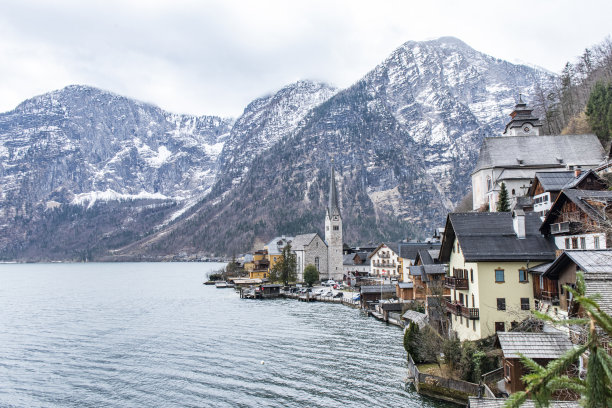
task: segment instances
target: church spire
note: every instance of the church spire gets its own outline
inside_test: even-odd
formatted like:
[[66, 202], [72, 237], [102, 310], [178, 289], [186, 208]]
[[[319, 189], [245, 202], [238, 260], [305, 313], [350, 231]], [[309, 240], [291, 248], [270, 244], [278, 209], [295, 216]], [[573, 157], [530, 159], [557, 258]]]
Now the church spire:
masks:
[[330, 187], [329, 196], [329, 204], [327, 210], [330, 217], [336, 215], [341, 216], [338, 203], [337, 191], [335, 179], [335, 172], [332, 160], [331, 173]]

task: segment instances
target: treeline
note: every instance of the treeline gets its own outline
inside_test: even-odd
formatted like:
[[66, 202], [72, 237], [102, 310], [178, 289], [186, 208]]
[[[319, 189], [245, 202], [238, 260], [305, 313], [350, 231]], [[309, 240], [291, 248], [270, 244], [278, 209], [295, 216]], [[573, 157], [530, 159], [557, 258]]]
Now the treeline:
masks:
[[542, 121], [545, 134], [569, 134], [596, 133], [605, 146], [609, 146], [610, 134], [610, 128], [597, 126], [595, 116], [594, 112], [612, 112], [609, 106], [612, 102], [612, 89], [608, 96], [601, 97], [601, 92], [597, 100], [591, 101], [591, 108], [587, 109], [593, 92], [597, 88], [609, 89], [612, 82], [612, 40], [609, 36], [604, 41], [585, 50], [582, 55], [573, 62], [567, 62], [559, 76], [552, 79], [543, 76], [536, 84], [534, 104], [535, 108], [542, 113]]

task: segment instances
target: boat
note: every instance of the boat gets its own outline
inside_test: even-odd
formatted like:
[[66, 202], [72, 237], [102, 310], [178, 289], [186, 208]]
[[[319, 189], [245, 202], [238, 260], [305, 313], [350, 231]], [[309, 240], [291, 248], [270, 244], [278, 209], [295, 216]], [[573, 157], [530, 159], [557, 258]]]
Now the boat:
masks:
[[216, 282], [215, 284], [216, 288], [226, 288], [228, 287], [227, 282], [223, 281], [219, 281], [221, 282]]

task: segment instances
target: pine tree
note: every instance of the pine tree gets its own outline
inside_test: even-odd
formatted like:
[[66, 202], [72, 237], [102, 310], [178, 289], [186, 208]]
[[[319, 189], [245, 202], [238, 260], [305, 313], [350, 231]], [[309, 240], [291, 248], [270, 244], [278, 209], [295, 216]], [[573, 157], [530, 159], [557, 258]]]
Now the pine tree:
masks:
[[[604, 345], [612, 335], [612, 316], [602, 311], [597, 301], [600, 296], [585, 296], [585, 290], [586, 286], [583, 274], [578, 271], [576, 289], [567, 286], [563, 287], [574, 297], [576, 303], [584, 312], [584, 317], [575, 318], [557, 321], [546, 315], [536, 312], [539, 318], [558, 324], [582, 326], [587, 333], [587, 339], [585, 343], [568, 351], [561, 358], [551, 361], [545, 368], [525, 356], [521, 357], [522, 362], [531, 372], [522, 377], [526, 387], [524, 391], [513, 394], [506, 403], [506, 408], [520, 408], [528, 397], [533, 399], [539, 407], [548, 407], [555, 391], [570, 390], [582, 396], [583, 407], [592, 408], [603, 408], [612, 406], [612, 358], [606, 351]], [[568, 369], [577, 364], [582, 354], [588, 355], [587, 374], [585, 380], [567, 375]]]
[[590, 126], [603, 144], [608, 141], [612, 136], [612, 82], [605, 84], [602, 82], [597, 82], [590, 95], [587, 105], [586, 112]]
[[507, 190], [504, 182], [502, 182], [499, 196], [497, 204], [497, 212], [509, 212], [510, 210], [510, 205], [508, 196], [508, 192]]

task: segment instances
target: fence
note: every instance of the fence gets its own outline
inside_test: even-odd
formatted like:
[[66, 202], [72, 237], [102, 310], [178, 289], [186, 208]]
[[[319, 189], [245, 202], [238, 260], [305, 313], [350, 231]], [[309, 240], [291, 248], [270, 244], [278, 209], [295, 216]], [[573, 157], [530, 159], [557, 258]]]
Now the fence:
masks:
[[408, 355], [408, 369], [410, 377], [413, 379], [417, 392], [436, 398], [460, 404], [465, 404], [468, 400], [468, 396], [476, 396], [479, 392], [479, 385], [465, 381], [452, 379], [429, 374], [421, 373], [410, 355]]

